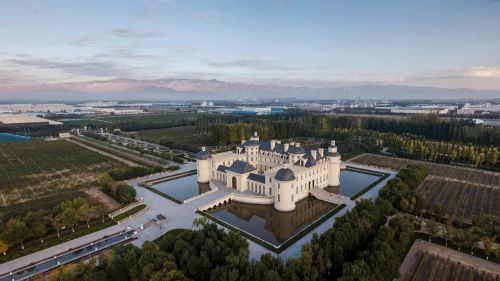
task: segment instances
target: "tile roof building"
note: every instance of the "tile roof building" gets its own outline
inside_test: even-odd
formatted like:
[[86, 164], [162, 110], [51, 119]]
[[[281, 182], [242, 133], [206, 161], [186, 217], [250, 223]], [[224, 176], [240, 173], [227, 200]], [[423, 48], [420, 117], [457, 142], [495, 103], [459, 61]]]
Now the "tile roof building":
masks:
[[260, 141], [256, 132], [253, 137], [248, 140], [244, 140], [234, 151], [212, 154], [204, 149], [197, 154], [197, 170], [198, 182], [205, 183], [212, 181], [218, 181], [237, 191], [273, 199], [274, 207], [280, 211], [290, 211], [295, 209], [295, 203], [307, 197], [310, 190], [330, 186], [339, 186], [341, 157], [333, 140], [327, 151], [321, 148], [315, 149], [300, 146], [300, 143], [282, 143], [276, 140]]

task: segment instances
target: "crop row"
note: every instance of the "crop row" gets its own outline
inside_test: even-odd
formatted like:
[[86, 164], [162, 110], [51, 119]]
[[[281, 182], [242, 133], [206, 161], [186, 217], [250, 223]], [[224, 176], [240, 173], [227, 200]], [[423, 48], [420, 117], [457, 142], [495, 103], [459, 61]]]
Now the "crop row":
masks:
[[496, 188], [483, 186], [460, 182], [446, 180], [437, 178], [425, 180], [417, 189], [424, 199], [424, 208], [429, 211], [438, 203], [442, 204], [447, 212], [453, 213], [462, 216], [467, 219], [472, 219], [483, 214], [490, 214], [500, 217], [500, 208], [498, 202], [500, 202], [500, 189]]
[[420, 258], [417, 267], [413, 276], [412, 281], [444, 280], [463, 280], [472, 281], [476, 280], [495, 281], [498, 277], [493, 274], [479, 270], [467, 265], [425, 252], [420, 254]]

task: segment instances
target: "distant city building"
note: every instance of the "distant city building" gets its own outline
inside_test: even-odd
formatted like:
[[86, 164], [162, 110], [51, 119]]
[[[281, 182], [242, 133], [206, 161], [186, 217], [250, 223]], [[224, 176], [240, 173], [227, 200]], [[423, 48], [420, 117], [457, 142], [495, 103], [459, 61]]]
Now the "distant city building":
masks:
[[214, 102], [210, 102], [205, 101], [201, 102], [200, 107], [214, 107]]
[[62, 125], [62, 122], [53, 121], [48, 119], [41, 118], [34, 116], [18, 114], [0, 114], [0, 127], [14, 128], [27, 127], [36, 127], [54, 125]]
[[455, 110], [457, 106], [437, 105], [415, 105], [417, 106], [399, 107], [388, 107], [384, 109], [390, 109], [391, 114], [392, 113], [401, 114], [437, 114], [444, 115], [449, 114], [451, 110]]
[[295, 203], [308, 196], [310, 191], [316, 189], [322, 189], [328, 186], [338, 186], [340, 182], [341, 156], [337, 151], [337, 147], [333, 140], [326, 153], [323, 148], [315, 149], [301, 147], [299, 143], [282, 143], [276, 140], [260, 141], [256, 132], [253, 137], [248, 140], [244, 140], [234, 151], [212, 154], [203, 148], [197, 155], [197, 172], [198, 182], [205, 183], [212, 181], [216, 181], [245, 194], [251, 195], [250, 200], [256, 204], [263, 204], [263, 202], [274, 202], [275, 209], [282, 211], [290, 211], [295, 209]]
[[476, 113], [479, 112], [500, 112], [500, 104], [493, 104], [489, 103], [475, 104], [466, 103], [461, 109], [457, 110], [457, 114], [467, 115], [471, 115]]

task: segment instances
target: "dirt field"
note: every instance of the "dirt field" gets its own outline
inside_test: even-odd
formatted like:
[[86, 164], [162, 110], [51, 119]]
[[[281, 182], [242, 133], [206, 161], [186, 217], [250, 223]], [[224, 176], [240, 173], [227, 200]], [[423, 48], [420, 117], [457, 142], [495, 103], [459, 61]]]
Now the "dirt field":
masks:
[[409, 281], [457, 280], [489, 280], [493, 281], [500, 277], [500, 265], [463, 253], [438, 245], [421, 240], [416, 240], [409, 252], [400, 268], [401, 277], [397, 281]]
[[108, 210], [113, 210], [117, 209], [121, 207], [121, 205], [112, 198], [103, 193], [98, 187], [91, 187], [93, 188], [86, 189], [84, 192], [89, 195], [90, 198], [99, 202], [103, 204], [107, 207]]

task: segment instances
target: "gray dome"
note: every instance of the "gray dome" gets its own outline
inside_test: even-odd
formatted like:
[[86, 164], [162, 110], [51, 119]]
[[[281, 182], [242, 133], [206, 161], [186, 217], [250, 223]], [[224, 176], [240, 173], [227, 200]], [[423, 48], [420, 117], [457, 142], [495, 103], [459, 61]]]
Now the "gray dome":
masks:
[[304, 154], [305, 152], [305, 150], [301, 147], [292, 146], [291, 148], [290, 146], [287, 152], [291, 154]]
[[296, 179], [292, 170], [288, 168], [282, 168], [278, 170], [275, 176], [275, 179], [281, 181], [292, 181]]
[[328, 157], [341, 157], [340, 153], [336, 152], [327, 152], [326, 155]]
[[206, 151], [201, 151], [196, 154], [196, 159], [199, 160], [206, 160], [211, 156], [210, 152]]

